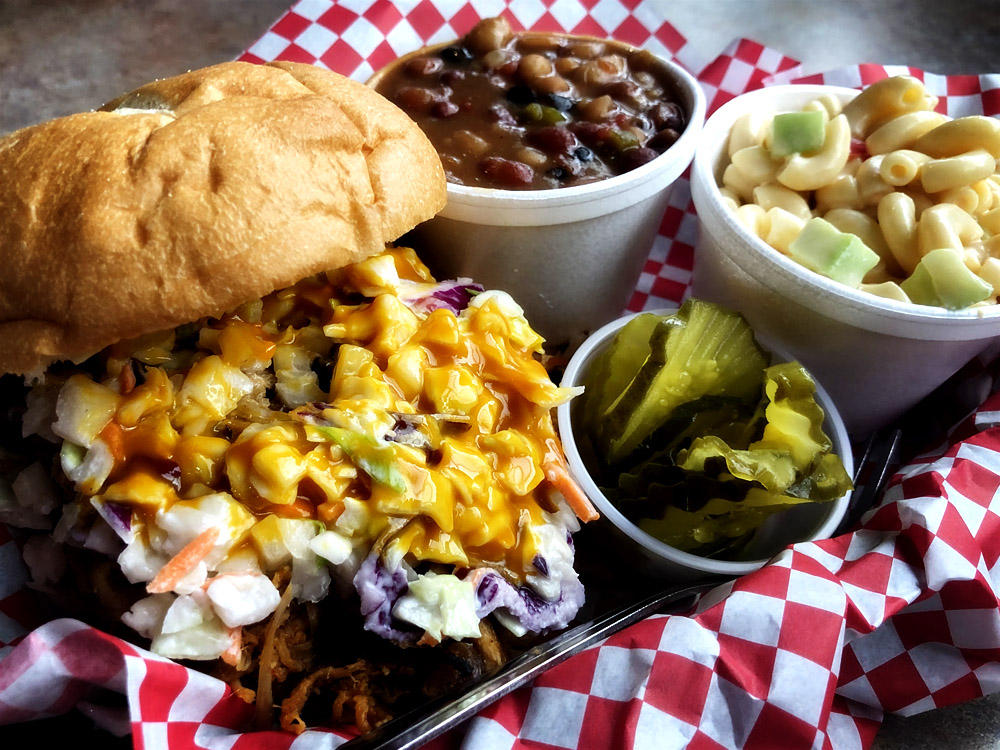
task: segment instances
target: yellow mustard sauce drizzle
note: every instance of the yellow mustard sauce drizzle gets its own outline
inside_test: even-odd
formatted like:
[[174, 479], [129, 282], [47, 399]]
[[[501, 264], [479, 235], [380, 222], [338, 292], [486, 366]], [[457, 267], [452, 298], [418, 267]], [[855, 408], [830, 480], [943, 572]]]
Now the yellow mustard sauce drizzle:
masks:
[[[386, 280], [388, 263], [399, 278], [429, 284], [434, 280], [410, 249], [399, 248], [324, 277], [310, 279], [202, 325], [194, 354], [177, 343], [174, 331], [111, 348], [104, 353], [109, 380], [120, 390], [113, 419], [101, 433], [115, 459], [108, 481], [92, 495], [131, 506], [141, 533], [151, 533], [157, 512], [214, 493], [229, 493], [243, 508], [233, 510], [233, 523], [245, 526], [229, 557], [253, 552], [270, 515], [314, 519], [334, 530], [347, 502], [362, 503], [368, 515], [364, 528], [353, 531], [352, 544], [370, 546], [388, 529], [394, 536], [381, 542], [411, 559], [471, 568], [486, 563], [498, 568], [516, 582], [523, 582], [538, 551], [530, 527], [543, 522], [542, 510], [552, 510], [543, 468], [559, 451], [549, 408], [561, 396], [536, 358], [541, 338], [522, 325], [519, 329], [493, 299], [459, 317], [445, 308], [420, 317], [408, 307]], [[312, 404], [290, 412], [267, 408], [259, 397], [274, 382], [273, 372], [294, 359], [298, 347], [318, 355], [336, 353], [329, 391]], [[368, 475], [336, 441], [326, 439], [298, 411], [369, 436], [372, 456], [385, 456], [385, 446], [407, 491], [400, 492]], [[413, 415], [430, 448], [381, 440], [397, 425], [397, 415]], [[142, 371], [141, 383], [130, 381], [134, 358]], [[243, 507], [252, 515], [253, 525], [245, 521]]]

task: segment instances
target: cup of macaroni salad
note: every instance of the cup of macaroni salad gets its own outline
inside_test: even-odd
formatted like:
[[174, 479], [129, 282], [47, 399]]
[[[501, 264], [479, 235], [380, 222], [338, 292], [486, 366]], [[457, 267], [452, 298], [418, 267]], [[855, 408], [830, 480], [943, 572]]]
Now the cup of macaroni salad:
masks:
[[692, 196], [701, 222], [691, 294], [725, 304], [742, 312], [756, 329], [782, 343], [825, 385], [854, 436], [888, 425], [1000, 336], [1000, 173], [1000, 120], [983, 117], [950, 118], [935, 111], [936, 101], [915, 78], [895, 77], [858, 90], [822, 85], [783, 85], [752, 91], [725, 104], [708, 119], [692, 166]]

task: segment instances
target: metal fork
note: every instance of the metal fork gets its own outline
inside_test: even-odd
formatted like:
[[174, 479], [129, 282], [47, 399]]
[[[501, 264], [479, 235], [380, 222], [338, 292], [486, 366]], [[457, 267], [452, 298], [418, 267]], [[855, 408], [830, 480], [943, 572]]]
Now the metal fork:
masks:
[[[456, 697], [445, 696], [340, 746], [344, 750], [414, 750], [475, 715], [494, 702], [529, 682], [548, 669], [628, 626], [660, 611], [683, 611], [692, 605], [700, 594], [722, 583], [727, 579], [718, 579], [708, 582], [670, 587], [641, 601], [627, 604], [607, 614], [573, 628], [515, 658], [493, 676]], [[874, 433], [866, 443], [854, 479], [855, 486], [845, 517], [835, 535], [843, 533], [853, 527], [865, 512], [874, 505], [898, 461], [902, 430], [894, 427]]]
[[409, 714], [400, 717], [364, 735], [341, 745], [342, 750], [412, 750], [423, 745], [479, 712], [497, 700], [529, 682], [544, 671], [618, 631], [655, 613], [666, 610], [683, 611], [692, 605], [700, 594], [722, 583], [724, 578], [712, 582], [674, 586], [636, 603], [631, 603], [589, 622], [577, 626], [513, 659], [495, 675], [466, 691], [458, 697], [447, 696]]
[[838, 536], [852, 529], [866, 512], [875, 505], [892, 474], [899, 464], [903, 432], [901, 427], [894, 425], [875, 432], [869, 438], [865, 445], [854, 476], [854, 489], [848, 504], [848, 511], [832, 536]]

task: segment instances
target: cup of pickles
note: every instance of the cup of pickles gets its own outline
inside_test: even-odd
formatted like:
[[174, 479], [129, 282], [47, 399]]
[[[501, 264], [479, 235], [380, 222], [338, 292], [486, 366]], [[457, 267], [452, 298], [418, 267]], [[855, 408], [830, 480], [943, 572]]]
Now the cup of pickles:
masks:
[[576, 351], [565, 370], [563, 385], [585, 387], [583, 395], [557, 409], [558, 425], [572, 472], [602, 515], [602, 529], [610, 534], [629, 563], [646, 574], [677, 580], [743, 575], [760, 567], [791, 543], [830, 537], [844, 517], [852, 488], [853, 460], [847, 432], [833, 402], [808, 372], [779, 347], [758, 339], [741, 314], [716, 304], [691, 298], [678, 309], [626, 316], [599, 329]]

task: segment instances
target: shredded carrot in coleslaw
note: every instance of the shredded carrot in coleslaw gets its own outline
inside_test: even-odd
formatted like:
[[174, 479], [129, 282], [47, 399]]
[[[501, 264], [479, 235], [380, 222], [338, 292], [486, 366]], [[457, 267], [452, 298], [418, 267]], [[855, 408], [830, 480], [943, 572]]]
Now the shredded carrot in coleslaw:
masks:
[[172, 591], [184, 577], [194, 569], [196, 565], [210, 553], [219, 536], [219, 528], [212, 527], [201, 533], [165, 564], [156, 575], [147, 585], [147, 592], [152, 594]]

